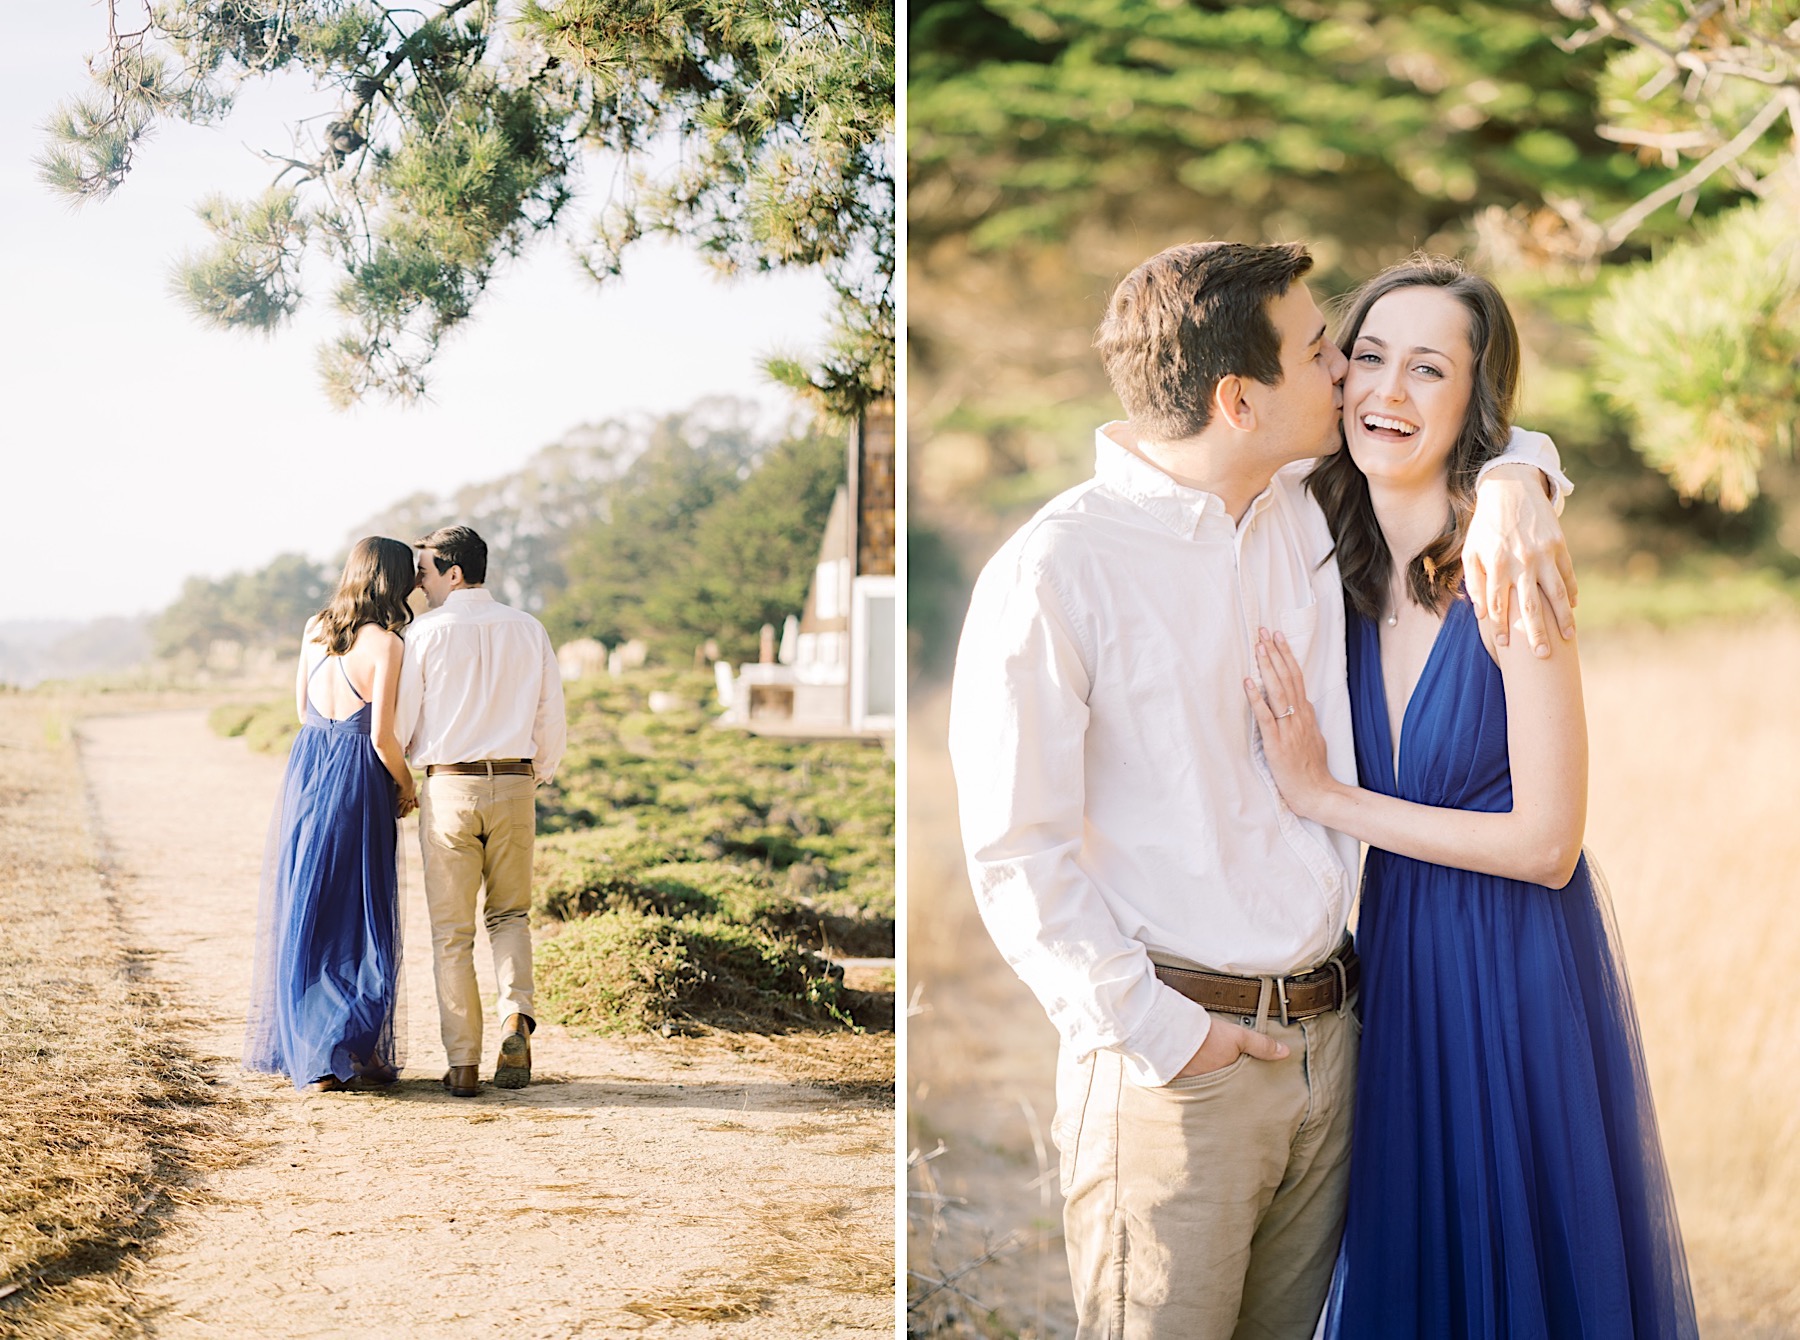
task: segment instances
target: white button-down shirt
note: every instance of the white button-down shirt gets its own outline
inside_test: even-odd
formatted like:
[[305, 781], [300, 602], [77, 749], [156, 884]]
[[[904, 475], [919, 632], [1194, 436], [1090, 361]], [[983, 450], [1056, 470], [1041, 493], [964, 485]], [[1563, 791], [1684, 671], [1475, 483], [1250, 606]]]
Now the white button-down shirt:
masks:
[[420, 616], [407, 628], [396, 712], [397, 735], [414, 766], [529, 757], [538, 781], [551, 781], [565, 749], [566, 729], [560, 675], [548, 633], [532, 615], [498, 603], [483, 587], [450, 591], [443, 605]]
[[[1210, 1028], [1205, 1010], [1155, 979], [1152, 960], [1245, 975], [1284, 975], [1322, 963], [1343, 939], [1352, 902], [1358, 842], [1296, 816], [1279, 800], [1241, 683], [1256, 674], [1253, 650], [1257, 628], [1281, 629], [1302, 667], [1335, 777], [1355, 781], [1341, 586], [1325, 518], [1302, 484], [1311, 461], [1285, 467], [1235, 524], [1219, 497], [1183, 486], [1111, 439], [1106, 425], [1096, 434], [1096, 476], [1050, 502], [991, 559], [976, 584], [957, 658], [949, 735], [965, 849], [980, 913], [1004, 957], [1033, 990], [1074, 1055], [1115, 1048], [1138, 1084], [1165, 1084], [1189, 1061]], [[1507, 458], [1539, 464], [1560, 481], [1548, 438], [1517, 438]]]

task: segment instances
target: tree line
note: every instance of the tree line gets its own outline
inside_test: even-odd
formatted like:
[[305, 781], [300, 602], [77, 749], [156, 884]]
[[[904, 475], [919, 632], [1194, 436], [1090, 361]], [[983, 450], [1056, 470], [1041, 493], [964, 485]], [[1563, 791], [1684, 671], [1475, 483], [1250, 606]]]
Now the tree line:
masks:
[[[715, 398], [678, 413], [584, 426], [538, 452], [520, 470], [445, 497], [414, 495], [370, 519], [352, 535], [385, 534], [409, 543], [444, 523], [472, 524], [491, 545], [489, 584], [498, 598], [540, 615], [557, 643], [590, 636], [611, 645], [637, 638], [663, 663], [688, 664], [696, 648], [711, 640], [725, 660], [753, 659], [761, 627], [801, 610], [834, 491], [845, 479], [846, 445], [843, 431], [823, 419], [771, 433], [756, 428], [753, 405]], [[338, 568], [287, 553], [258, 569], [215, 579], [190, 577], [178, 598], [152, 621], [152, 643], [158, 656], [207, 655], [214, 642], [286, 647], [330, 595]]]

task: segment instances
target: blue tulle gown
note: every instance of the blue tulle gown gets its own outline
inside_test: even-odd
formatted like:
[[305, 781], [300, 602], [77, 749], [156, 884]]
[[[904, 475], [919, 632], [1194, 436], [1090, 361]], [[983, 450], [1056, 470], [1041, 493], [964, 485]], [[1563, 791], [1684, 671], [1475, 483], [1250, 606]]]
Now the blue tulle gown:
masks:
[[[1363, 961], [1362, 1036], [1346, 1229], [1326, 1332], [1344, 1340], [1649, 1340], [1698, 1334], [1686, 1261], [1657, 1131], [1636, 1018], [1605, 890], [1585, 857], [1565, 890], [1428, 864], [1372, 848], [1367, 855], [1357, 942]], [[1396, 776], [1376, 624], [1350, 611], [1348, 659], [1358, 767], [1362, 786], [1427, 805], [1484, 811], [1511, 809], [1505, 702], [1500, 673], [1482, 643], [1469, 601], [1454, 602], [1406, 710]]]
[[[293, 743], [271, 825], [264, 866], [252, 990], [243, 1061], [248, 1070], [286, 1074], [298, 1088], [327, 1076], [385, 1082], [399, 1068], [396, 1021], [401, 950], [395, 785], [374, 748], [370, 733], [372, 708], [367, 701], [346, 719], [327, 718], [314, 707], [309, 694], [303, 725]], [[342, 661], [328, 655], [313, 669], [314, 676], [329, 661]]]

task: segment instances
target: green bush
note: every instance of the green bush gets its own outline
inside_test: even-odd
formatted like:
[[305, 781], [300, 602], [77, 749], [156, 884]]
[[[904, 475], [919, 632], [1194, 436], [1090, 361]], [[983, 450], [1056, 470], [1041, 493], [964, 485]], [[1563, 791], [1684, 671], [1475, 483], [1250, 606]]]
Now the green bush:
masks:
[[243, 737], [250, 747], [260, 752], [273, 753], [285, 752], [299, 728], [292, 699], [285, 698], [254, 704], [224, 704], [209, 713], [208, 724], [215, 733], [228, 738]]
[[[696, 1021], [723, 1027], [778, 1027], [850, 1023], [836, 979], [812, 949], [859, 957], [891, 957], [894, 951], [894, 783], [891, 757], [871, 742], [776, 740], [715, 728], [708, 714], [690, 709], [658, 714], [647, 710], [651, 691], [671, 690], [689, 702], [706, 701], [712, 682], [704, 675], [651, 671], [567, 687], [570, 742], [556, 782], [538, 792], [539, 833], [534, 863], [533, 910], [537, 923], [564, 923], [543, 935], [538, 956], [547, 1012], [578, 1027], [617, 1030]], [[297, 729], [290, 701], [215, 711], [212, 728], [266, 750], [283, 749]]]
[[544, 1017], [577, 1030], [599, 1032], [639, 1031], [684, 1024], [777, 1031], [792, 1027], [850, 1023], [841, 1003], [842, 989], [824, 961], [794, 945], [718, 916], [678, 918], [620, 909], [573, 921], [540, 941], [535, 954], [535, 973]]
[[271, 753], [285, 753], [301, 727], [290, 700], [264, 706], [246, 725], [243, 735], [250, 747], [260, 752]]
[[209, 728], [219, 735], [228, 738], [235, 738], [243, 735], [248, 725], [261, 709], [257, 705], [239, 704], [223, 704], [213, 709], [208, 718]]

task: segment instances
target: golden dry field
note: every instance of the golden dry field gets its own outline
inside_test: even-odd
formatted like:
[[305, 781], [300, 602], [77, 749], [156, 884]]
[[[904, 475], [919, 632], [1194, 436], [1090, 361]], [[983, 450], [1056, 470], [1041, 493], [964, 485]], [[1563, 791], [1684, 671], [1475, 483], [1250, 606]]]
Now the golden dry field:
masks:
[[[1800, 623], [1786, 620], [1750, 625], [1690, 625], [1676, 632], [1617, 630], [1584, 638], [1583, 654], [1592, 757], [1588, 846], [1609, 877], [1640, 1016], [1705, 1335], [1710, 1340], [1771, 1340], [1800, 1334], [1800, 1065], [1800, 1018], [1787, 982], [1800, 971], [1800, 823], [1794, 812], [1800, 785]], [[944, 749], [945, 691], [915, 692], [910, 718], [909, 991], [916, 994], [908, 1046], [910, 1183], [908, 1268], [914, 1333], [1041, 1337], [1071, 1334], [1052, 1151], [1042, 1150], [1053, 1108], [1054, 1031], [992, 947], [973, 908], [957, 847], [953, 788]]]
[[83, 713], [104, 708], [163, 705], [166, 696], [139, 693], [106, 700], [46, 694], [0, 694], [0, 968], [0, 1336], [71, 1338], [140, 1335], [143, 1321], [130, 1290], [140, 1248], [177, 1204], [194, 1195], [188, 1175], [236, 1158], [227, 1125], [234, 1104], [211, 1088], [200, 1061], [180, 1040], [186, 1019], [155, 961], [129, 941], [80, 770], [74, 724]]

